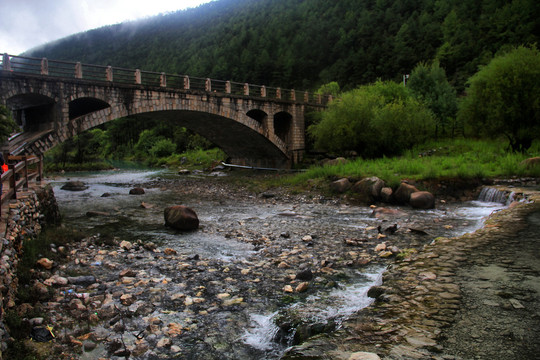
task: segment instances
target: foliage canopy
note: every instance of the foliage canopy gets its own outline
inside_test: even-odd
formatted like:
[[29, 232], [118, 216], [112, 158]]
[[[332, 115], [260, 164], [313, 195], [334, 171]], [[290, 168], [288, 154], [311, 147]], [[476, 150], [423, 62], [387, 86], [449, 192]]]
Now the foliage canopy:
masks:
[[0, 143], [6, 141], [13, 131], [17, 129], [17, 126], [13, 119], [12, 120], [11, 114], [8, 109], [4, 106], [0, 104]]
[[414, 96], [423, 102], [435, 115], [437, 126], [435, 136], [441, 135], [445, 136], [449, 134], [455, 135], [458, 126], [455, 122], [455, 118], [457, 110], [456, 90], [448, 83], [444, 69], [442, 69], [437, 61], [429, 65], [420, 62], [413, 70], [407, 83], [407, 86]]
[[468, 82], [467, 95], [461, 104], [458, 116], [464, 121], [468, 121], [470, 126], [477, 134], [490, 136], [496, 138], [503, 135], [509, 139], [512, 150], [517, 151], [523, 151], [529, 148], [534, 139], [540, 138], [540, 53], [536, 47], [527, 47], [521, 46], [506, 54], [495, 58], [487, 65], [479, 70]]
[[353, 151], [364, 157], [392, 156], [398, 154], [416, 144], [423, 142], [434, 133], [435, 120], [431, 112], [422, 104], [410, 95], [407, 89], [398, 83], [377, 81], [375, 84], [363, 86], [351, 91], [343, 93], [340, 99], [331, 103], [327, 111], [322, 114], [322, 119], [317, 123], [309, 127], [308, 131], [315, 140], [316, 148], [338, 153]]

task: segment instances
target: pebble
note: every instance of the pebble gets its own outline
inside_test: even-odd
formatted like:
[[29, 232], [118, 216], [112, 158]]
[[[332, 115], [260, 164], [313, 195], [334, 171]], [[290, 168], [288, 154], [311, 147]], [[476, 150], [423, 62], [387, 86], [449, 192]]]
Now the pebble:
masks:
[[301, 293], [307, 291], [309, 286], [309, 282], [302, 282], [296, 287], [295, 291], [299, 293]]
[[374, 353], [362, 352], [357, 352], [352, 354], [351, 354], [348, 359], [349, 360], [381, 360], [381, 359], [378, 355]]
[[38, 260], [37, 263], [39, 266], [47, 270], [48, 270], [52, 269], [54, 262], [51, 260], [47, 258], [42, 258]]
[[283, 287], [283, 291], [287, 293], [293, 293], [294, 291], [294, 290], [291, 285], [286, 285]]

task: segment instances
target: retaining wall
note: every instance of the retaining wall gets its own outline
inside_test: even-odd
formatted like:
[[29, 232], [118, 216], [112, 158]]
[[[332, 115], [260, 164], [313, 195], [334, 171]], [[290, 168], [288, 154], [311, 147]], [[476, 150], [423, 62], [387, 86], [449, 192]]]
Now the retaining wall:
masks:
[[15, 301], [18, 284], [17, 271], [17, 266], [22, 253], [23, 242], [27, 239], [37, 236], [45, 224], [57, 224], [60, 220], [60, 215], [52, 187], [48, 185], [37, 185], [24, 192], [17, 192], [17, 200], [11, 200], [7, 206], [2, 207], [1, 229], [3, 236], [0, 240], [0, 359], [2, 359], [2, 352], [6, 349], [9, 336], [4, 325], [4, 315], [6, 310], [15, 306]]

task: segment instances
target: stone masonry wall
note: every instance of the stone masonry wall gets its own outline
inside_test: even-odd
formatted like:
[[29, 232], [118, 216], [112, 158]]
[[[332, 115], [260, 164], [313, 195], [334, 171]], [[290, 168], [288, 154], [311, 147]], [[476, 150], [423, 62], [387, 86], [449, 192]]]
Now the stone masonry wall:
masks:
[[[37, 236], [40, 232], [43, 225], [58, 223], [60, 218], [58, 208], [52, 187], [45, 185], [32, 188], [25, 192], [17, 192], [18, 200], [11, 200], [7, 208], [8, 213], [2, 215], [2, 222], [7, 218], [5, 235], [0, 240], [0, 360], [7, 346], [9, 336], [4, 325], [4, 318], [5, 310], [14, 307], [18, 283], [17, 272], [17, 266], [22, 253], [23, 241], [28, 238]], [[1, 210], [6, 212], [6, 206]]]

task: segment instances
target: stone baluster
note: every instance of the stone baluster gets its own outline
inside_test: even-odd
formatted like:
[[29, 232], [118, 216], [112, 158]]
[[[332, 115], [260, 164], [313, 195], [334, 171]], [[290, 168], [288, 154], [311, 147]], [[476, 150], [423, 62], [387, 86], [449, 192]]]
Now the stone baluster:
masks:
[[142, 83], [142, 75], [140, 69], [136, 69], [135, 72], [135, 84], [141, 85]]
[[292, 101], [296, 101], [296, 93], [294, 89], [292, 91], [291, 89], [291, 93], [290, 100]]
[[225, 91], [228, 95], [229, 94], [232, 92], [231, 86], [231, 82], [229, 81], [227, 81], [225, 85]]
[[111, 66], [107, 66], [106, 71], [106, 80], [110, 82], [114, 81], [113, 80], [113, 70]]
[[211, 80], [210, 78], [207, 78], [205, 82], [205, 91], [210, 92], [212, 91]]
[[79, 62], [77, 62], [75, 66], [75, 78], [80, 79], [82, 79], [83, 75], [82, 70], [82, 64]]
[[246, 83], [244, 85], [244, 95], [249, 96], [250, 91], [249, 90], [249, 85], [250, 84]]
[[43, 58], [41, 61], [41, 75], [48, 75], [49, 73], [48, 65], [48, 61], [47, 58]]
[[161, 87], [165, 87], [167, 86], [167, 82], [166, 75], [163, 71], [160, 76], [160, 85]]
[[4, 53], [3, 56], [3, 70], [10, 71], [12, 70], [11, 67], [9, 55], [6, 53]]
[[281, 88], [277, 88], [276, 91], [276, 99], [281, 99]]
[[261, 88], [261, 97], [266, 97], [267, 93], [266, 90], [266, 86], [263, 85]]
[[185, 75], [187, 76], [184, 76], [184, 88], [185, 90], [189, 90], [190, 88], [190, 81], [189, 76]]

